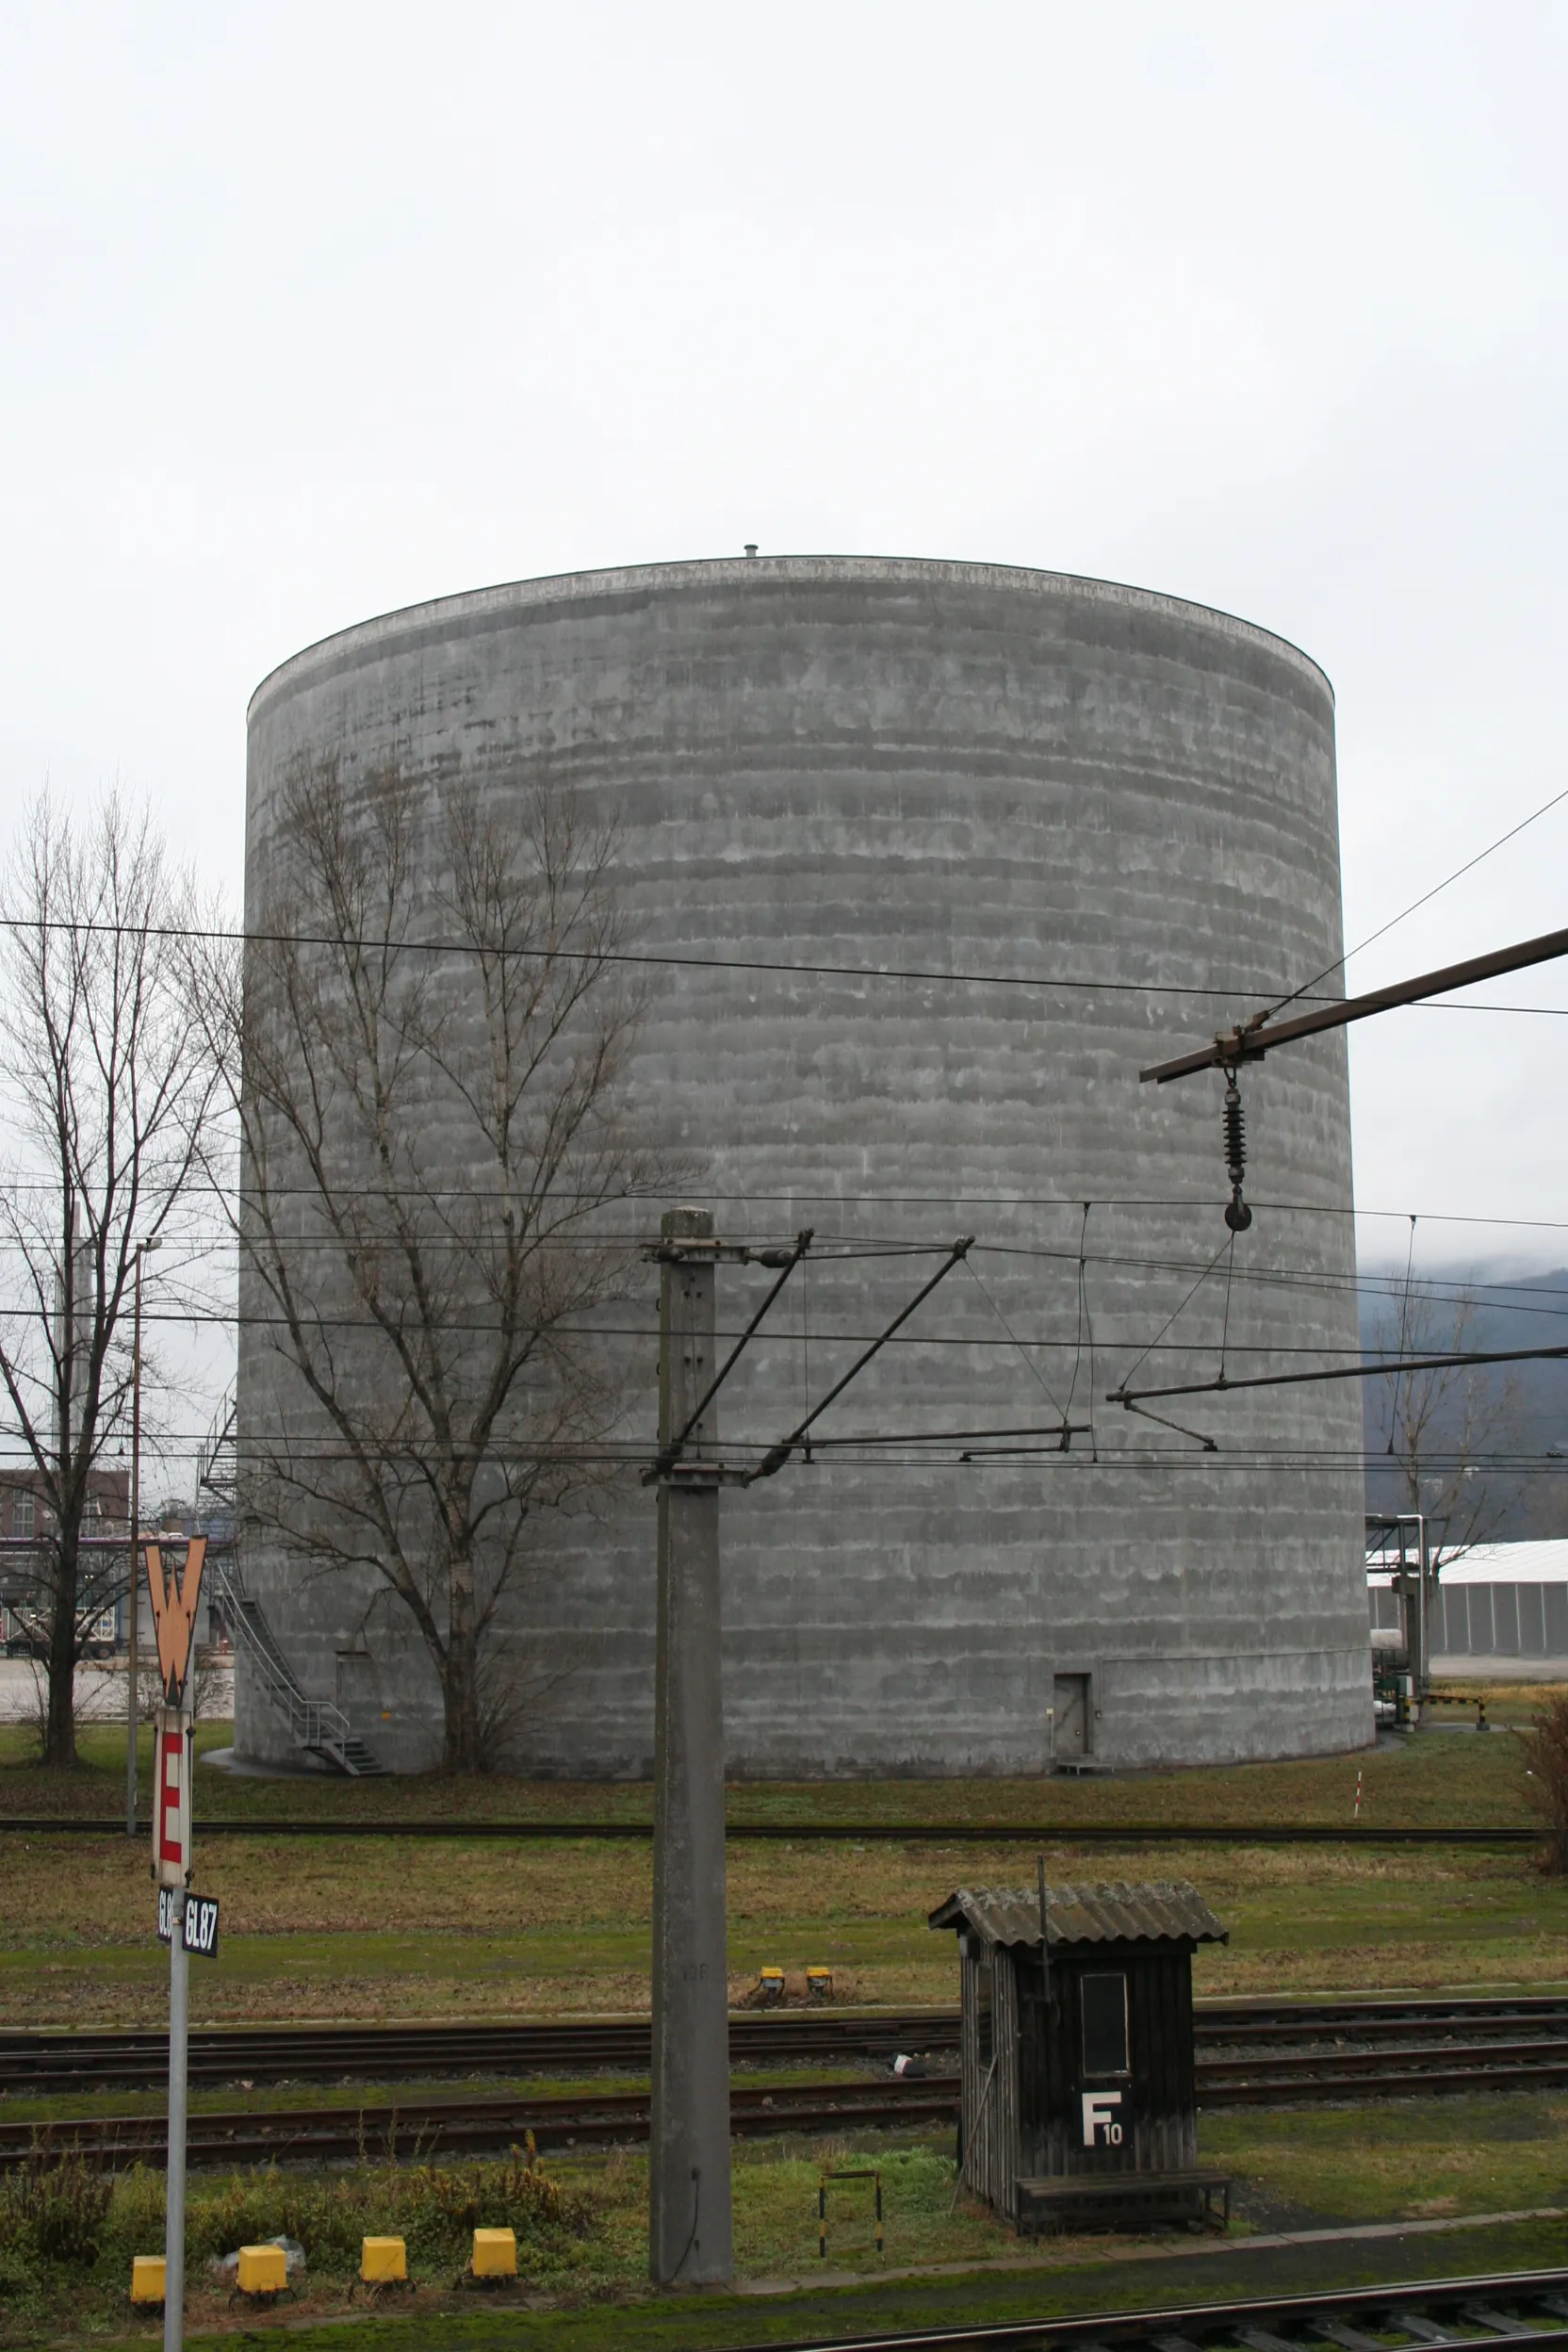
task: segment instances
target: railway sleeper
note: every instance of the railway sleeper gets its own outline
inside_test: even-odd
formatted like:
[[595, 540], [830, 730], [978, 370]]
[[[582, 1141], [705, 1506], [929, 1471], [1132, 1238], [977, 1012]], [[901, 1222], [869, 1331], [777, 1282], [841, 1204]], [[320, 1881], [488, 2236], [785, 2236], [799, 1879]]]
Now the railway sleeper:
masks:
[[1346, 2320], [1331, 2315], [1310, 2319], [1307, 2328], [1308, 2336], [1315, 2341], [1341, 2346], [1343, 2352], [1388, 2352], [1388, 2347]]

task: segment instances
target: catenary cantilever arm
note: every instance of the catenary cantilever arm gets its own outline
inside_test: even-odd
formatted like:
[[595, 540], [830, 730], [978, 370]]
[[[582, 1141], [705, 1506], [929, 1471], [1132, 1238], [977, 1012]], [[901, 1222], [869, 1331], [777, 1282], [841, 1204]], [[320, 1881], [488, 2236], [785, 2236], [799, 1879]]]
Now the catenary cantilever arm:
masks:
[[890, 1339], [969, 1251], [976, 1236], [959, 1237], [939, 1271], [925, 1283], [896, 1318], [862, 1353], [808, 1415], [783, 1441], [772, 1447], [747, 1478], [746, 1484], [773, 1476], [785, 1465], [805, 1438], [808, 1431], [863, 1368]]
[[1260, 1058], [1277, 1045], [1352, 1023], [1363, 1019], [1568, 955], [1568, 929], [1562, 929], [1353, 998], [1345, 999], [1285, 1021], [1244, 1024], [1217, 1037], [1212, 1045], [1140, 1071], [1140, 1083], [1162, 1083], [1211, 1068], [1233, 1069], [1239, 1063]]
[[1568, 1344], [1540, 1348], [1428, 1355], [1302, 1371], [1232, 1378], [1222, 1374], [1207, 1381], [1165, 1385], [1135, 1390], [1119, 1389], [1106, 1393], [1106, 1400], [1134, 1410], [1141, 1400], [1186, 1396], [1223, 1394], [1233, 1391], [1398, 1375], [1436, 1369], [1568, 1359]]
[[696, 1428], [743, 1350], [756, 1332], [791, 1275], [809, 1248], [814, 1229], [801, 1230], [776, 1278], [729, 1355], [679, 1432], [662, 1448], [651, 1465], [643, 1474], [644, 1485], [654, 1483], [675, 1465], [692, 1431]]

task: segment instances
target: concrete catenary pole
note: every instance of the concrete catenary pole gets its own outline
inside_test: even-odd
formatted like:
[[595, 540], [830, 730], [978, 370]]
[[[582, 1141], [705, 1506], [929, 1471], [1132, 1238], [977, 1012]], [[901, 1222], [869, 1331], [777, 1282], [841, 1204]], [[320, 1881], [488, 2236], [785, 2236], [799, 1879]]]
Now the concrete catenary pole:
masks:
[[[727, 2282], [733, 2267], [729, 2128], [725, 1849], [725, 1760], [720, 1640], [719, 1468], [715, 1413], [710, 1405], [658, 1488], [658, 1539], [651, 2142], [649, 2175], [649, 2267], [660, 2285]], [[715, 1239], [710, 1212], [681, 1207], [666, 1213], [662, 1223], [660, 1441], [662, 1447], [680, 1433], [712, 1380], [715, 1355]]]

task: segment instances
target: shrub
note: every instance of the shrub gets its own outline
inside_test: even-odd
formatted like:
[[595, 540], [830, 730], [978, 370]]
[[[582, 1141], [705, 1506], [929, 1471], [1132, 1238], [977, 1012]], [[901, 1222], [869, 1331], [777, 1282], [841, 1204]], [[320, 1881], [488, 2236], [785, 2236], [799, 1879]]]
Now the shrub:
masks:
[[1568, 1691], [1554, 1694], [1533, 1719], [1532, 1727], [1524, 1743], [1525, 1760], [1530, 1775], [1529, 1793], [1532, 1804], [1544, 1820], [1549, 1842], [1549, 1867], [1560, 1872], [1568, 1872]]
[[0, 2250], [7, 2272], [29, 2273], [37, 2264], [90, 2267], [97, 2258], [113, 2196], [113, 2181], [70, 2151], [56, 2154], [44, 2140], [20, 2166], [0, 2177]]
[[100, 2273], [122, 2293], [133, 2256], [158, 2253], [164, 2247], [166, 2202], [164, 2174], [139, 2162], [114, 2183], [112, 2201], [101, 2236]]
[[400, 2176], [400, 2219], [411, 2249], [433, 2262], [468, 2260], [473, 2231], [478, 2227], [511, 2227], [516, 2234], [520, 2270], [546, 2268], [564, 2252], [569, 2240], [585, 2234], [588, 2209], [579, 2201], [567, 2197], [557, 2182], [514, 2148], [509, 2159], [459, 2171], [419, 2165]]
[[[307, 2262], [318, 2274], [352, 2278], [358, 2271], [363, 2235], [390, 2233], [406, 2237], [412, 2262], [428, 2271], [457, 2270], [467, 2263], [475, 2227], [512, 2227], [517, 2236], [520, 2272], [536, 2278], [560, 2269], [589, 2225], [589, 2207], [514, 2149], [510, 2158], [454, 2169], [427, 2164], [338, 2173], [285, 2172], [273, 2166], [221, 2178], [193, 2176], [188, 2187], [187, 2253], [189, 2274], [198, 2278], [206, 2262], [246, 2245], [287, 2235], [304, 2245]], [[122, 2295], [133, 2255], [162, 2250], [166, 2190], [162, 2174], [139, 2164], [115, 2181], [68, 2152], [56, 2156], [42, 2144], [26, 2165], [0, 2179], [0, 2297], [12, 2309], [65, 2273], [96, 2269], [102, 2289]]]
[[240, 2245], [286, 2236], [299, 2240], [315, 2270], [351, 2275], [358, 2270], [363, 2235], [402, 2234], [413, 2262], [458, 2268], [468, 2260], [475, 2227], [512, 2227], [517, 2236], [520, 2270], [536, 2276], [556, 2266], [587, 2227], [587, 2207], [514, 2149], [509, 2159], [451, 2169], [427, 2164], [321, 2176], [259, 2168], [194, 2193], [188, 2210], [188, 2252], [193, 2262], [223, 2255]]

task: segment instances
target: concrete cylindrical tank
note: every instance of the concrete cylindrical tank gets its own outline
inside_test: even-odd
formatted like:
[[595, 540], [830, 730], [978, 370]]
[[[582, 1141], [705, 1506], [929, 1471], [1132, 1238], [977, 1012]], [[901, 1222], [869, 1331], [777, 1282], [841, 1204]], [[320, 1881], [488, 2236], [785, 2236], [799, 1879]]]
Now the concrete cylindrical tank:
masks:
[[[730, 1438], [776, 1438], [910, 1295], [935, 1261], [876, 1252], [976, 1234], [976, 1250], [822, 1426], [825, 1437], [1077, 1425], [1067, 1450], [1028, 1456], [863, 1444], [724, 1498], [727, 1707], [731, 1770], [741, 1773], [1036, 1772], [1054, 1759], [1125, 1764], [1330, 1752], [1371, 1737], [1358, 1391], [1351, 1382], [1154, 1406], [1198, 1438], [1105, 1402], [1146, 1348], [1141, 1382], [1332, 1362], [1356, 1351], [1349, 1129], [1344, 1039], [1313, 1039], [1245, 1075], [1257, 1223], [1227, 1248], [1217, 1077], [1140, 1087], [1137, 1071], [1332, 966], [1341, 943], [1332, 691], [1297, 648], [1230, 615], [1117, 584], [974, 564], [826, 558], [699, 562], [546, 579], [451, 597], [371, 621], [304, 651], [266, 679], [250, 707], [247, 904], [262, 905], [277, 873], [282, 783], [296, 761], [336, 757], [350, 775], [394, 764], [427, 783], [434, 859], [442, 792], [466, 774], [503, 797], [541, 761], [620, 827], [617, 887], [647, 949], [702, 961], [659, 968], [633, 1077], [645, 1133], [693, 1155], [722, 1233], [774, 1239], [802, 1225], [871, 1252], [797, 1277], [724, 1396]], [[653, 1502], [636, 1481], [548, 1535], [511, 1619], [539, 1673], [519, 1763], [556, 1773], [640, 1772], [651, 1760]], [[311, 1582], [253, 1539], [245, 1576], [287, 1635], [303, 1686], [343, 1699], [390, 1761], [429, 1762], [441, 1721], [433, 1678], [409, 1624], [344, 1576]], [[627, 1347], [628, 1429], [653, 1432], [652, 1315]], [[255, 1678], [240, 1672], [239, 1748], [275, 1754], [284, 1737]], [[240, 1440], [270, 1379], [263, 1326], [241, 1337]], [[720, 1329], [735, 1330], [757, 1277], [722, 1274]]]

